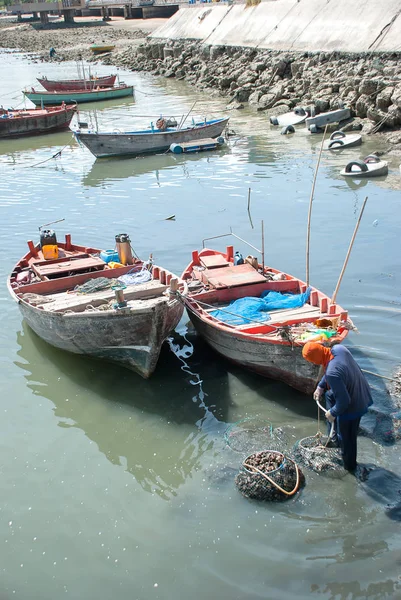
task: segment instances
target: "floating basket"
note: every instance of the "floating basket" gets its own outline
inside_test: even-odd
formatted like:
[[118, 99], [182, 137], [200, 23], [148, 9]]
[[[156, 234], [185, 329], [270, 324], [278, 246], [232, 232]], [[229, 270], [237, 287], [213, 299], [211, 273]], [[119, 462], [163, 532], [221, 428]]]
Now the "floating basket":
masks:
[[229, 426], [225, 432], [224, 437], [226, 444], [233, 450], [237, 452], [249, 454], [256, 451], [267, 448], [274, 450], [282, 450], [287, 447], [288, 443], [287, 437], [281, 428], [273, 429], [271, 422], [255, 417], [249, 417], [236, 422]]
[[326, 437], [319, 433], [314, 436], [306, 437], [298, 441], [293, 450], [295, 458], [306, 466], [319, 473], [336, 477], [341, 477], [345, 476], [347, 472], [344, 467], [340, 449], [329, 445]]
[[292, 459], [278, 451], [266, 450], [252, 453], [243, 461], [242, 469], [235, 478], [235, 483], [240, 492], [246, 497], [252, 499], [268, 501], [284, 501], [294, 496], [305, 483], [304, 475], [298, 466]]

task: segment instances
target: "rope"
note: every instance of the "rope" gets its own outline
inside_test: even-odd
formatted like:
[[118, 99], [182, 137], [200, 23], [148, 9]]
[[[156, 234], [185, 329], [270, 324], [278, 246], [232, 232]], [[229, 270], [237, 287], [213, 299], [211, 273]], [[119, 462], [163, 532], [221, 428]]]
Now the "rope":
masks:
[[49, 158], [45, 160], [38, 163], [36, 163], [32, 165], [29, 165], [25, 168], [32, 168], [38, 166], [47, 162], [50, 160], [61, 156], [61, 153], [71, 144], [68, 144], [64, 146], [64, 147]]
[[298, 491], [300, 478], [299, 475], [299, 469], [297, 464], [293, 460], [286, 456], [286, 459], [291, 461], [294, 465], [296, 473], [296, 483], [294, 488], [290, 493], [284, 489], [266, 474], [256, 467], [249, 464], [245, 462], [242, 463], [244, 467], [260, 474], [272, 484], [277, 489], [283, 493], [288, 496], [292, 496]]

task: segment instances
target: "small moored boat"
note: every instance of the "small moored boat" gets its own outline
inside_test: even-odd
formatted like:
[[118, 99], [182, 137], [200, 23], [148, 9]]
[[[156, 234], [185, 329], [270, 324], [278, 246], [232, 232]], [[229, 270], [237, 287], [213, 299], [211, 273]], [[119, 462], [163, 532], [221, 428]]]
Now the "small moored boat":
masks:
[[25, 320], [38, 336], [53, 346], [75, 353], [109, 360], [135, 371], [145, 378], [149, 377], [155, 369], [162, 344], [178, 323], [183, 313], [183, 306], [177, 297], [177, 291], [185, 297], [187, 288], [184, 282], [165, 269], [132, 257], [129, 238], [125, 233], [116, 237], [118, 255], [114, 256], [113, 251], [103, 251], [97, 248], [72, 244], [70, 235], [66, 235], [64, 243], [58, 242], [52, 230], [41, 230], [41, 242], [35, 246], [32, 241], [28, 242], [29, 251], [16, 264], [7, 282], [10, 294], [17, 303]]
[[84, 90], [88, 90], [98, 88], [109, 88], [114, 86], [117, 75], [109, 75], [100, 77], [92, 76], [85, 78], [66, 80], [51, 80], [46, 77], [36, 79], [46, 91], [52, 92], [56, 92]]
[[281, 115], [275, 116], [270, 117], [270, 124], [277, 126], [283, 126], [283, 127], [300, 124], [304, 122], [310, 115], [310, 111], [302, 107], [297, 107], [292, 111], [288, 112]]
[[352, 325], [347, 312], [339, 305], [331, 302], [328, 296], [313, 287], [308, 288], [304, 282], [297, 278], [272, 268], [260, 265], [255, 257], [247, 257], [241, 265], [236, 261], [233, 246], [228, 246], [225, 253], [206, 248], [192, 253], [192, 260], [182, 275], [182, 279], [188, 283], [188, 295], [184, 301], [189, 316], [196, 330], [215, 351], [227, 359], [245, 368], [264, 376], [282, 381], [308, 395], [313, 392], [321, 375], [319, 367], [304, 360], [302, 356], [303, 345], [308, 341], [319, 341], [332, 345], [343, 341]]
[[322, 133], [326, 125], [339, 122], [343, 120], [348, 119], [351, 115], [351, 110], [347, 108], [343, 108], [325, 112], [315, 116], [311, 116], [306, 119], [306, 128], [312, 133]]
[[350, 134], [348, 135], [341, 131], [334, 131], [328, 140], [324, 142], [323, 147], [324, 150], [330, 150], [335, 151], [353, 147], [358, 146], [362, 144], [362, 136], [359, 134]]
[[77, 109], [76, 105], [65, 105], [60, 107], [54, 107], [27, 109], [0, 109], [0, 138], [6, 138], [44, 134], [68, 128], [73, 116]]
[[187, 142], [193, 142], [207, 138], [217, 138], [221, 135], [229, 120], [228, 118], [212, 119], [198, 122], [193, 121], [189, 126], [179, 127], [176, 122], [171, 126], [168, 121], [166, 127], [158, 121], [166, 122], [163, 118], [156, 122], [160, 125], [160, 129], [152, 127], [148, 129], [136, 131], [106, 132], [75, 130], [74, 134], [77, 140], [87, 147], [94, 156], [98, 158], [135, 155], [160, 152], [169, 150], [172, 144], [181, 144]]
[[95, 54], [100, 54], [112, 51], [115, 47], [115, 45], [109, 44], [95, 44], [95, 43], [90, 46], [90, 50]]
[[37, 106], [46, 105], [56, 105], [69, 102], [86, 103], [132, 96], [134, 90], [133, 86], [128, 86], [122, 83], [118, 86], [106, 88], [95, 88], [87, 90], [77, 90], [56, 92], [39, 91], [32, 88], [31, 91], [25, 90], [23, 94]]
[[340, 173], [342, 175], [346, 177], [363, 178], [383, 176], [388, 174], [388, 163], [385, 161], [381, 161], [379, 157], [373, 154], [368, 156], [362, 160], [356, 160], [350, 161]]

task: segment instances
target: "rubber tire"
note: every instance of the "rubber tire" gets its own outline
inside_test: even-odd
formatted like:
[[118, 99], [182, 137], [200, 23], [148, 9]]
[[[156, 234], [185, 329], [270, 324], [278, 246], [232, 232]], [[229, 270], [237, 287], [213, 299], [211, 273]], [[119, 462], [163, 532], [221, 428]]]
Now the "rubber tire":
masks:
[[275, 126], [278, 126], [279, 125], [277, 117], [273, 116], [271, 116], [270, 119], [270, 123]]
[[328, 145], [328, 149], [335, 149], [337, 145], [339, 150], [343, 145], [344, 147], [344, 142], [340, 139], [337, 139], [330, 141]]
[[316, 115], [316, 111], [315, 106], [311, 105], [306, 110], [307, 113], [309, 117], [315, 117]]
[[339, 130], [337, 130], [332, 133], [330, 137], [330, 140], [338, 139], [346, 137], [346, 135], [343, 131]]
[[312, 133], [321, 133], [324, 131], [315, 124], [313, 124], [309, 126], [309, 131]]
[[292, 125], [288, 125], [284, 127], [283, 128], [280, 133], [281, 133], [281, 135], [293, 134], [295, 133], [295, 129]]
[[360, 160], [353, 160], [346, 165], [345, 170], [346, 173], [351, 173], [351, 172], [356, 174], [359, 172], [355, 171], [352, 171], [352, 166], [356, 166], [360, 167], [360, 172], [366, 172], [369, 170], [365, 162], [364, 162]]
[[374, 154], [373, 154], [366, 156], [363, 162], [366, 164], [368, 163], [373, 164], [371, 163], [376, 163], [380, 162], [380, 158], [376, 155]]
[[293, 112], [294, 112], [295, 115], [300, 116], [304, 116], [306, 113], [305, 109], [302, 107], [295, 107]]

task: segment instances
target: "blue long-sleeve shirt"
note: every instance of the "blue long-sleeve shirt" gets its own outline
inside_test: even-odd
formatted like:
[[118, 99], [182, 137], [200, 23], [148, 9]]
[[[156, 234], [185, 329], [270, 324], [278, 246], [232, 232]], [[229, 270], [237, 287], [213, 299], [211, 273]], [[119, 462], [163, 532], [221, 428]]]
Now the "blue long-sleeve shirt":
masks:
[[335, 404], [330, 410], [331, 414], [342, 419], [349, 420], [360, 417], [367, 412], [368, 408], [373, 402], [369, 386], [360, 368], [347, 348], [341, 345], [335, 345], [331, 350], [334, 357], [328, 364], [324, 376], [318, 386], [324, 389], [330, 388], [334, 396]]

